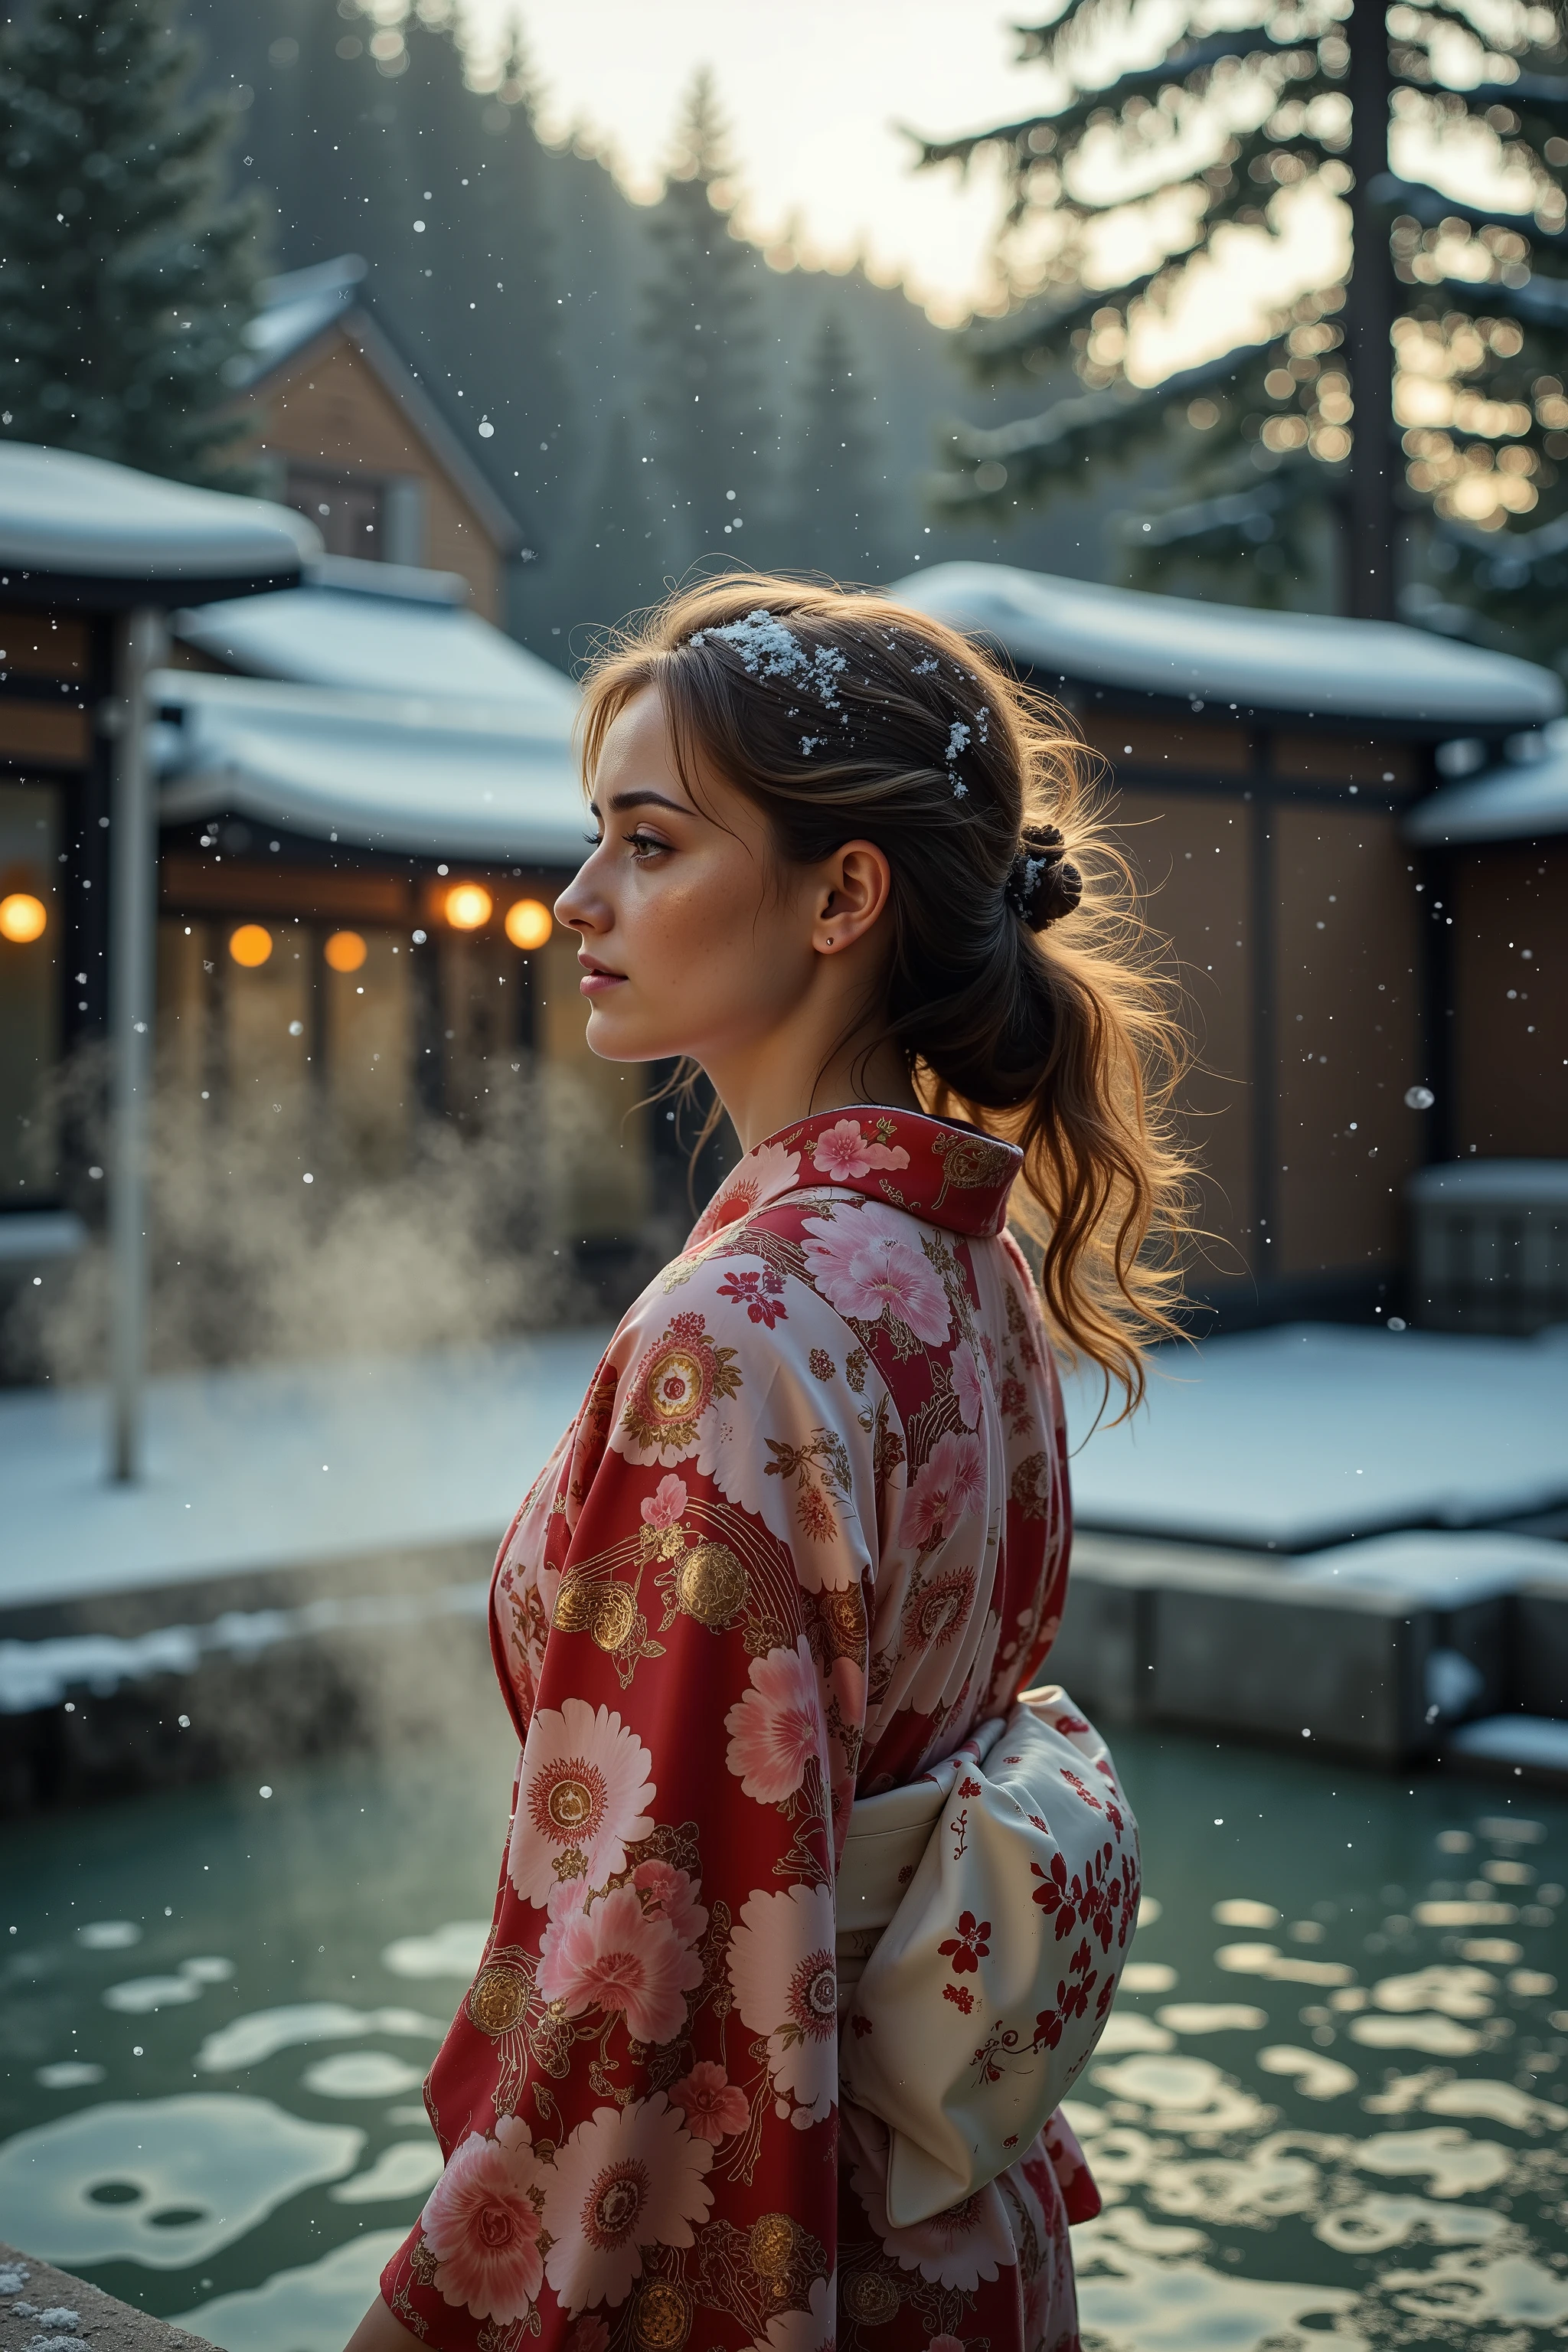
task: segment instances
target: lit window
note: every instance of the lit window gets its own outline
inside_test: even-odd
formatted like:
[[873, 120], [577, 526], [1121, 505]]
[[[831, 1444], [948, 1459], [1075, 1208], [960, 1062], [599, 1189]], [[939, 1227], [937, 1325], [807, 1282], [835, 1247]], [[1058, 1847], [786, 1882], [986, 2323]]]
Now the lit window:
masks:
[[268, 929], [258, 923], [247, 923], [237, 928], [230, 937], [229, 950], [234, 961], [244, 968], [252, 969], [262, 965], [270, 958], [274, 941]]
[[553, 919], [550, 910], [542, 901], [529, 897], [516, 901], [509, 908], [505, 919], [506, 937], [520, 950], [530, 950], [539, 948], [549, 939], [553, 929]]
[[0, 898], [0, 937], [15, 944], [28, 944], [41, 937], [47, 928], [47, 917], [46, 906], [40, 898], [28, 892], [17, 891]]
[[489, 920], [493, 905], [490, 894], [479, 884], [464, 883], [456, 886], [446, 893], [443, 904], [447, 922], [456, 929], [468, 931], [480, 928]]
[[352, 973], [361, 969], [366, 961], [367, 948], [364, 939], [353, 930], [341, 930], [332, 934], [326, 942], [324, 950], [325, 960], [331, 970], [341, 973]]

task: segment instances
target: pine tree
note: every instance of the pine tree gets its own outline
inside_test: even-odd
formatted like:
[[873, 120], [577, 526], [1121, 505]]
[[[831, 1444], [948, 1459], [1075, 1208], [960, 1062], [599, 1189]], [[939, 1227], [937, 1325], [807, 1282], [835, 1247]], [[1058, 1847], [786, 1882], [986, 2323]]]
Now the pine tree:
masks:
[[16, 438], [64, 446], [175, 478], [243, 485], [247, 478], [225, 451], [237, 431], [224, 370], [240, 350], [259, 270], [258, 207], [222, 203], [223, 155], [233, 117], [226, 102], [184, 103], [195, 46], [173, 33], [167, 0], [42, 0], [0, 35], [0, 430]]
[[[924, 145], [926, 164], [994, 150], [1005, 157], [1013, 192], [1007, 235], [1013, 253], [1045, 232], [1050, 257], [1006, 318], [970, 331], [968, 355], [984, 378], [1076, 371], [1082, 387], [1019, 425], [955, 435], [942, 494], [950, 509], [1002, 514], [1096, 463], [1144, 455], [1168, 434], [1186, 503], [1138, 527], [1140, 569], [1157, 577], [1183, 561], [1271, 587], [1258, 551], [1274, 549], [1275, 577], [1310, 561], [1311, 534], [1333, 517], [1343, 609], [1366, 617], [1391, 617], [1429, 546], [1485, 608], [1487, 566], [1511, 519], [1565, 510], [1557, 462], [1568, 455], [1568, 280], [1535, 266], [1568, 247], [1561, 166], [1568, 162], [1568, 33], [1561, 10], [1519, 3], [1484, 13], [1480, 0], [1435, 0], [1431, 8], [1357, 0], [1347, 16], [1325, 0], [1266, 0], [1252, 28], [1205, 33], [1198, 1], [1163, 61], [1103, 80], [1104, 45], [1127, 20], [1119, 0], [1071, 0], [1063, 17], [1023, 34], [1023, 56], [1048, 68], [1069, 94], [1039, 113], [960, 142]], [[1144, 390], [1128, 373], [1139, 328], [1176, 300], [1231, 225], [1280, 238], [1291, 205], [1309, 189], [1348, 210], [1353, 265], [1342, 277], [1279, 302], [1253, 341]], [[1192, 240], [1102, 291], [1085, 285], [1096, 226], [1109, 216], [1186, 200]], [[1480, 166], [1512, 182], [1518, 210], [1470, 204], [1390, 169], [1391, 131], [1402, 170], [1464, 177]], [[1132, 197], [1086, 193], [1114, 160]]]
[[767, 501], [773, 425], [763, 403], [759, 327], [753, 282], [760, 257], [731, 234], [729, 170], [710, 76], [703, 71], [695, 78], [682, 111], [664, 193], [648, 223], [658, 273], [647, 294], [641, 335], [648, 371], [645, 406], [663, 508], [656, 541], [662, 562], [673, 571], [721, 550], [737, 530], [757, 524]]
[[809, 354], [789, 516], [790, 561], [840, 580], [859, 581], [874, 577], [886, 526], [884, 493], [868, 395], [843, 320], [832, 310], [824, 314]]

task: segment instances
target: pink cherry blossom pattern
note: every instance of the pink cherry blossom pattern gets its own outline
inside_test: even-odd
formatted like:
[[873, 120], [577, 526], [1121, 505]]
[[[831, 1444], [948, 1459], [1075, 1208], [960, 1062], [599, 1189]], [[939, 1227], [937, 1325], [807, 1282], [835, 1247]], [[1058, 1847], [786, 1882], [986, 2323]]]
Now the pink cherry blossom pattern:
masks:
[[908, 1237], [908, 1223], [875, 1202], [864, 1202], [857, 1209], [846, 1209], [834, 1219], [805, 1218], [803, 1249], [812, 1280], [835, 1309], [850, 1319], [875, 1323], [887, 1310], [930, 1347], [942, 1344], [951, 1333], [951, 1316], [941, 1280], [928, 1258]]
[[749, 1664], [750, 1689], [728, 1710], [724, 1725], [731, 1737], [726, 1759], [730, 1771], [741, 1779], [745, 1794], [760, 1803], [783, 1803], [796, 1794], [814, 1759], [821, 1764], [826, 1786], [827, 1770], [826, 1732], [817, 1672], [805, 1636], [800, 1635], [794, 1650], [775, 1649]]
[[944, 1432], [921, 1467], [904, 1502], [900, 1527], [900, 1540], [923, 1551], [951, 1534], [963, 1517], [983, 1508], [985, 1488], [984, 1456], [978, 1437], [966, 1433], [960, 1435]]
[[526, 2126], [514, 2116], [501, 2116], [494, 2137], [471, 2133], [456, 2147], [425, 2208], [422, 2223], [426, 2242], [437, 2263], [436, 2284], [447, 2304], [467, 2307], [474, 2316], [504, 2324], [526, 2318], [537, 2297], [543, 2277], [539, 2214], [529, 2194], [541, 2178]]
[[645, 1911], [635, 1887], [622, 1886], [574, 1916], [550, 1921], [542, 1939], [538, 1973], [539, 1990], [546, 2000], [561, 2002], [568, 2017], [594, 2009], [624, 2015], [628, 2032], [636, 2041], [656, 2044], [668, 2040], [684, 2026], [687, 2013], [684, 1994], [701, 1981], [701, 1960], [661, 1913]]
[[625, 1867], [626, 1844], [650, 1832], [654, 1818], [646, 1809], [655, 1799], [648, 1750], [617, 1715], [569, 1696], [559, 1709], [537, 1708], [529, 1726], [508, 1864], [511, 1882], [521, 1897], [542, 1909], [574, 1880], [587, 1889], [602, 1885]]
[[683, 1517], [687, 1507], [688, 1489], [679, 1475], [670, 1473], [662, 1477], [653, 1495], [643, 1498], [640, 1505], [640, 1517], [645, 1525], [660, 1529], [675, 1525]]
[[567, 2314], [574, 2316], [591, 2304], [620, 2305], [643, 2269], [644, 2249], [656, 2243], [689, 2249], [694, 2242], [693, 2225], [706, 2221], [713, 2198], [703, 2178], [712, 2159], [712, 2146], [687, 2132], [681, 2114], [658, 2093], [624, 2107], [600, 2106], [559, 2147], [547, 2177], [542, 2221], [552, 2242], [545, 2259], [547, 2279]]
[[639, 1864], [633, 1874], [633, 1884], [642, 1896], [645, 1910], [666, 1917], [682, 1943], [697, 1943], [708, 1927], [709, 1913], [698, 1900], [699, 1885], [689, 1874], [656, 1857]]
[[817, 1138], [812, 1151], [813, 1163], [821, 1174], [835, 1182], [862, 1176], [873, 1169], [900, 1170], [909, 1167], [909, 1153], [901, 1147], [866, 1141], [858, 1119], [842, 1118]]
[[731, 2082], [723, 2067], [710, 2061], [700, 2061], [669, 2089], [670, 2101], [684, 2113], [689, 2133], [716, 2145], [722, 2137], [744, 2130], [751, 2111], [744, 2094]]

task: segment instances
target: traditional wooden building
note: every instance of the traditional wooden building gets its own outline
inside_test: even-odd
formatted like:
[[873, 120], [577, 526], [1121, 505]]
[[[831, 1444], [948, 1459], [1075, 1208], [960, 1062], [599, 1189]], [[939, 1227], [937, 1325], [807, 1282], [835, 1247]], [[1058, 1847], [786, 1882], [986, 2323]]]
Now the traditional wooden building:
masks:
[[[1540, 846], [1498, 848], [1465, 874], [1430, 847], [1426, 825], [1447, 744], [1464, 743], [1484, 763], [1557, 717], [1563, 689], [1544, 669], [1401, 626], [1237, 609], [977, 564], [952, 564], [902, 581], [892, 593], [994, 645], [1030, 683], [1064, 703], [1108, 766], [1117, 834], [1145, 888], [1150, 919], [1173, 940], [1201, 1058], [1185, 1088], [1189, 1134], [1205, 1167], [1204, 1221], [1215, 1238], [1193, 1283], [1230, 1321], [1379, 1311], [1403, 1304], [1408, 1253], [1405, 1182], [1417, 1167], [1455, 1155], [1485, 1102], [1492, 1150], [1561, 1150], [1562, 1111], [1514, 1084], [1527, 1045], [1512, 1043], [1505, 1077], [1494, 1064], [1486, 1006], [1522, 932], [1510, 910], [1547, 885]], [[1468, 905], [1489, 893], [1485, 949], [1469, 945], [1455, 892]]]
[[213, 1097], [287, 1097], [308, 1082], [352, 1128], [366, 1173], [395, 1170], [425, 1114], [481, 1127], [503, 1077], [526, 1053], [575, 1075], [578, 1092], [598, 1105], [601, 1148], [584, 1153], [563, 1224], [590, 1260], [634, 1255], [651, 1197], [650, 1120], [631, 1111], [647, 1089], [646, 1075], [597, 1061], [586, 1049], [574, 939], [553, 924], [551, 904], [583, 856], [586, 824], [572, 740], [578, 695], [571, 681], [468, 611], [461, 578], [380, 563], [323, 559], [300, 588], [175, 615], [179, 664], [156, 677], [163, 831], [159, 1022], [174, 1062]]
[[[347, 255], [269, 280], [248, 333], [249, 356], [239, 373], [239, 398], [273, 498], [304, 514], [320, 530], [328, 554], [452, 572], [466, 581], [475, 613], [494, 623], [504, 617], [506, 565], [527, 555], [524, 531], [373, 309], [363, 259]], [[476, 435], [487, 421], [475, 415]]]

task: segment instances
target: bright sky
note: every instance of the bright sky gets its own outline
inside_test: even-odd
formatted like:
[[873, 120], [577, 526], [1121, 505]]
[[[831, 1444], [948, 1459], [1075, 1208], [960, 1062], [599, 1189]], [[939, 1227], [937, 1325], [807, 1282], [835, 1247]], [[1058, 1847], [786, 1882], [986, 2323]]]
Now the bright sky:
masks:
[[556, 133], [578, 122], [613, 148], [619, 178], [635, 194], [652, 196], [681, 97], [697, 68], [710, 66], [732, 135], [749, 233], [768, 243], [798, 215], [797, 243], [816, 260], [847, 266], [863, 247], [873, 274], [889, 283], [901, 279], [940, 316], [961, 316], [985, 282], [999, 180], [987, 171], [964, 188], [953, 171], [913, 175], [912, 149], [895, 126], [902, 121], [939, 136], [1008, 118], [1032, 105], [1040, 73], [1016, 66], [1014, 25], [1030, 7], [1000, 8], [987, 0], [467, 0], [465, 15], [475, 47], [489, 47], [517, 13], [545, 94], [544, 129]]
[[[942, 138], [1048, 106], [1053, 88], [1041, 68], [1018, 65], [1016, 24], [1037, 13], [1029, 0], [465, 0], [470, 44], [480, 57], [499, 50], [518, 16], [542, 93], [542, 130], [554, 138], [583, 129], [635, 197], [654, 198], [680, 101], [697, 68], [709, 67], [731, 131], [744, 231], [764, 246], [788, 238], [803, 261], [846, 268], [862, 253], [871, 276], [907, 289], [943, 323], [962, 320], [995, 288], [990, 255], [1003, 202], [1001, 173], [985, 158], [965, 183], [953, 167], [916, 174], [900, 123]], [[1226, 348], [1275, 302], [1327, 281], [1346, 258], [1345, 210], [1319, 194], [1295, 191], [1276, 205], [1283, 247], [1247, 231], [1225, 231], [1172, 310], [1142, 320], [1130, 362], [1134, 379], [1147, 382]], [[1153, 261], [1148, 215], [1110, 226], [1096, 255], [1104, 284]], [[1152, 0], [1138, 12], [1139, 62], [1162, 56], [1182, 13], [1179, 0]], [[1395, 128], [1394, 163], [1410, 173], [1432, 168], [1426, 139]], [[1437, 176], [1475, 182], [1474, 197], [1486, 202], [1487, 159], [1466, 154], [1464, 167]], [[1038, 21], [1059, 13], [1060, 0], [1037, 0]], [[1105, 79], [1132, 57], [1104, 58]]]

